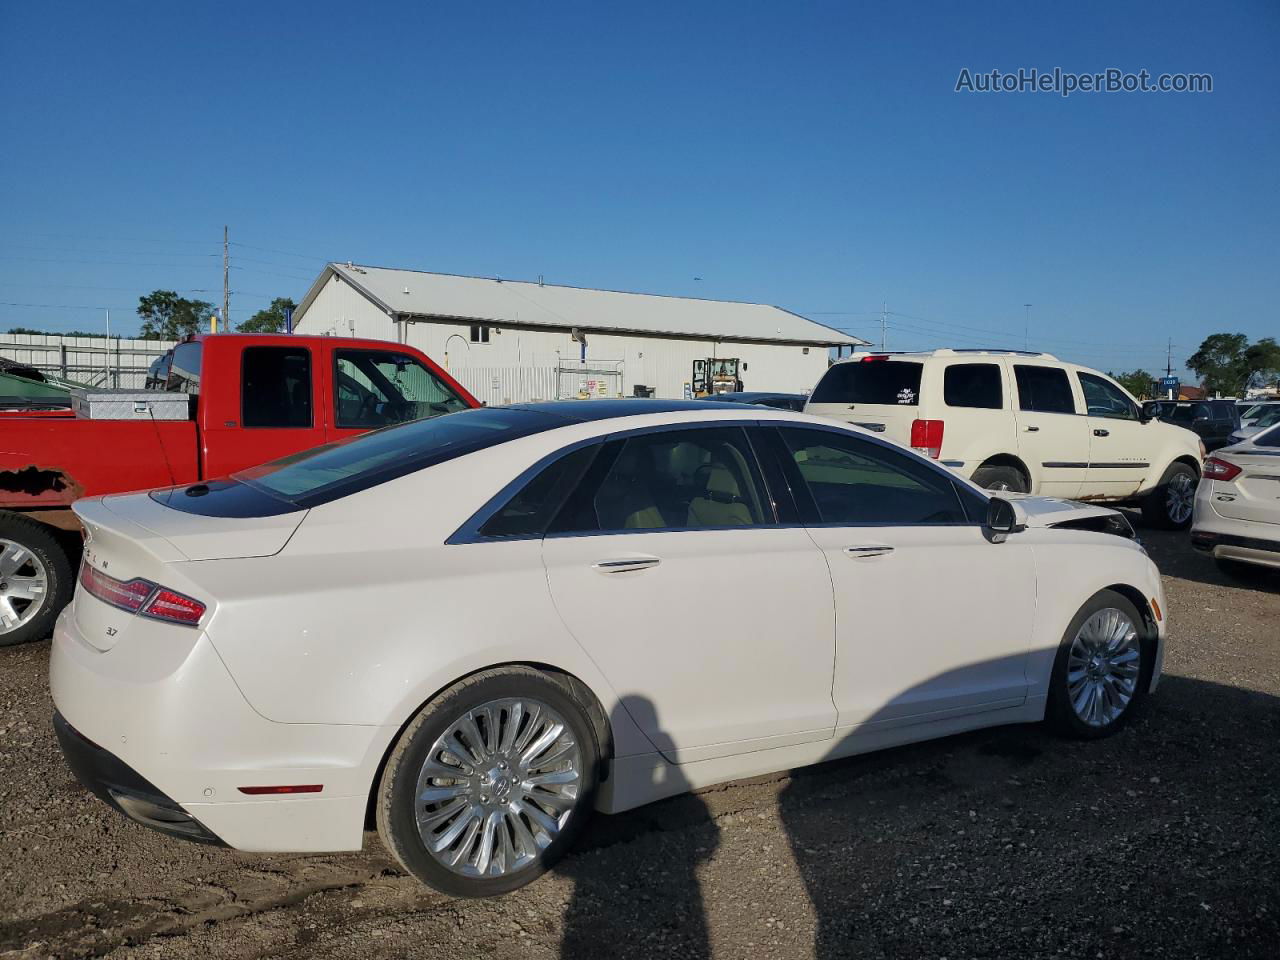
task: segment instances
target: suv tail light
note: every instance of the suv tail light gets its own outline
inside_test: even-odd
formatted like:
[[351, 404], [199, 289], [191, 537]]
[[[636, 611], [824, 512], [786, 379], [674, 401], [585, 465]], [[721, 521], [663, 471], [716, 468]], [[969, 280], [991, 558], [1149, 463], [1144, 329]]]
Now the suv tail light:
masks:
[[116, 608], [166, 622], [192, 626], [197, 624], [206, 610], [205, 604], [140, 577], [123, 581], [106, 574], [86, 562], [81, 566], [80, 585], [92, 596]]
[[944, 426], [944, 421], [916, 419], [912, 422], [910, 440], [910, 444], [912, 448], [934, 459], [939, 458], [943, 440]]
[[1203, 462], [1202, 467], [1203, 476], [1211, 479], [1228, 481], [1233, 479], [1242, 472], [1241, 468], [1227, 461], [1214, 457], [1210, 457]]

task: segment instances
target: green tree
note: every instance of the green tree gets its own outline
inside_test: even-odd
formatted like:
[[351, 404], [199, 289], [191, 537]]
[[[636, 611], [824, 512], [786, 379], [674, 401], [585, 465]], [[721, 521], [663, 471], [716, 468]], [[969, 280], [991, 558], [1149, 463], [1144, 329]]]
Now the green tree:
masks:
[[1273, 337], [1264, 338], [1251, 345], [1246, 334], [1215, 333], [1204, 339], [1196, 353], [1186, 360], [1186, 365], [1200, 377], [1203, 385], [1209, 392], [1229, 396], [1244, 396], [1249, 388], [1280, 374], [1280, 346]]
[[1112, 374], [1113, 378], [1138, 399], [1147, 399], [1151, 397], [1153, 380], [1158, 379], [1144, 370], [1139, 369], [1131, 372]]
[[237, 327], [238, 332], [247, 333], [277, 333], [283, 331], [285, 326], [285, 311], [295, 309], [297, 305], [291, 298], [276, 298], [271, 301], [270, 306], [257, 312]]
[[213, 312], [213, 306], [209, 302], [181, 297], [174, 291], [157, 290], [144, 297], [140, 297], [137, 312], [142, 321], [139, 335], [143, 339], [177, 340], [207, 328]]

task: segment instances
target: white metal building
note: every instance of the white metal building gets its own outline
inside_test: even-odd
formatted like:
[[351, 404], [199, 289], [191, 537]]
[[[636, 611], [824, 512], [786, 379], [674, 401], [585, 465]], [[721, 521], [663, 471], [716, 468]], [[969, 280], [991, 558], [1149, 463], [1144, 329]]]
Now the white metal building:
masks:
[[547, 284], [332, 263], [322, 271], [295, 311], [294, 329], [297, 333], [368, 337], [410, 343], [443, 365], [483, 402], [498, 403], [581, 395], [631, 396], [636, 384], [656, 388], [657, 397], [682, 397], [696, 359], [739, 358], [746, 367], [739, 373], [745, 390], [808, 392], [827, 368], [830, 348], [852, 348], [867, 342], [775, 306], [578, 288]]

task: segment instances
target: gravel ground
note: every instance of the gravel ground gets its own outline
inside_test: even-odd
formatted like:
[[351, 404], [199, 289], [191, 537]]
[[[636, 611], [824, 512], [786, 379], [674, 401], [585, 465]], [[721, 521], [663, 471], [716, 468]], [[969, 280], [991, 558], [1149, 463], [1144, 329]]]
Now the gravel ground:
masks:
[[1144, 533], [1165, 575], [1172, 627], [1162, 687], [1137, 720], [1113, 739], [1089, 744], [1057, 740], [1035, 727], [1001, 728], [716, 788], [618, 816], [597, 818], [564, 866], [525, 890], [494, 901], [457, 901], [425, 890], [394, 868], [372, 834], [360, 854], [308, 857], [248, 855], [173, 841], [127, 822], [77, 786], [60, 758], [49, 724], [46, 643], [0, 651], [0, 956], [170, 958], [369, 957], [951, 957], [1280, 957], [1280, 576], [1229, 582], [1179, 534]]

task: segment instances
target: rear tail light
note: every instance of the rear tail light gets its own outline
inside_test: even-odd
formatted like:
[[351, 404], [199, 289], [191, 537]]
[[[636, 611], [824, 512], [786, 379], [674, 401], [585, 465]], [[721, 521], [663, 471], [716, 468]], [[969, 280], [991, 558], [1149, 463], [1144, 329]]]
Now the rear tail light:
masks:
[[1211, 479], [1228, 481], [1233, 479], [1242, 472], [1241, 468], [1227, 461], [1214, 457], [1210, 457], [1203, 462], [1202, 469], [1203, 476]]
[[939, 458], [943, 440], [944, 426], [944, 421], [915, 419], [911, 427], [910, 444], [912, 448], [934, 459]]
[[860, 362], [866, 363], [871, 362], [879, 362], [888, 360], [889, 356], [881, 354], [883, 355], [869, 355], [862, 357]]
[[142, 578], [123, 581], [104, 573], [86, 562], [81, 567], [80, 584], [89, 594], [116, 608], [166, 622], [192, 626], [198, 623], [207, 608], [203, 603]]

